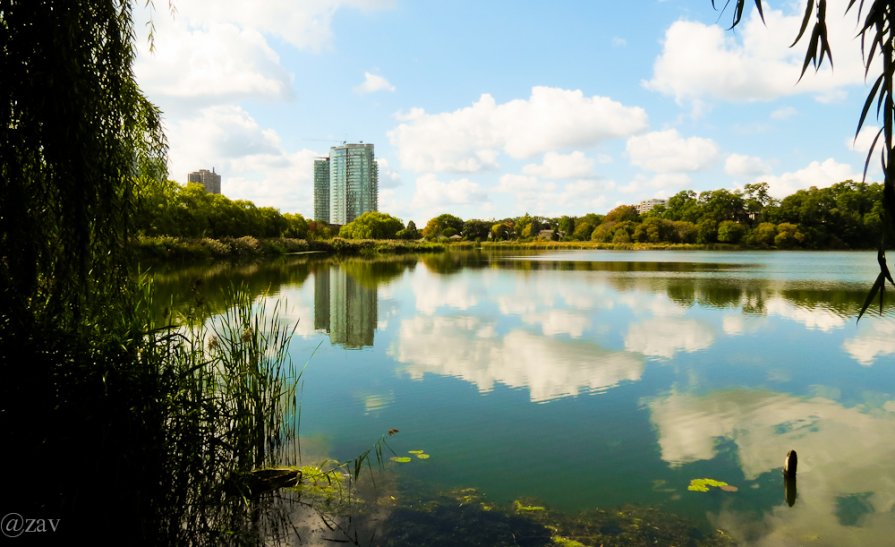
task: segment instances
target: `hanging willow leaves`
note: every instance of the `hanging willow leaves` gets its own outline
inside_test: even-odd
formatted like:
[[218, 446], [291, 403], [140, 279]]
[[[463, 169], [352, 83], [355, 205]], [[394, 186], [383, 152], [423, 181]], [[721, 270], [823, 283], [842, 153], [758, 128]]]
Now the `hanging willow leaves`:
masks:
[[[885, 250], [895, 230], [895, 164], [891, 161], [893, 149], [893, 130], [895, 126], [895, 101], [893, 97], [895, 77], [895, 6], [890, 0], [849, 0], [844, 16], [854, 10], [861, 24], [857, 35], [861, 40], [861, 47], [865, 68], [865, 78], [870, 79], [872, 70], [881, 65], [862, 108], [855, 133], [856, 137], [864, 126], [871, 108], [876, 103], [876, 117], [882, 126], [873, 140], [865, 160], [864, 179], [875, 150], [880, 146], [880, 158], [884, 179], [883, 204], [884, 218], [878, 250], [879, 273], [867, 296], [858, 316], [859, 321], [878, 294], [882, 314], [886, 280], [895, 285], [886, 263]], [[826, 60], [832, 68], [833, 61], [827, 26], [827, 0], [807, 0], [799, 31], [790, 47], [794, 46], [808, 35], [809, 25], [811, 29], [799, 80], [803, 77], [809, 65], [818, 71]], [[735, 0], [730, 29], [740, 24], [747, 0]], [[754, 0], [758, 12], [764, 22], [762, 0]], [[721, 10], [726, 9], [731, 1], [727, 0]], [[712, 6], [717, 9], [716, 2], [712, 0]]]

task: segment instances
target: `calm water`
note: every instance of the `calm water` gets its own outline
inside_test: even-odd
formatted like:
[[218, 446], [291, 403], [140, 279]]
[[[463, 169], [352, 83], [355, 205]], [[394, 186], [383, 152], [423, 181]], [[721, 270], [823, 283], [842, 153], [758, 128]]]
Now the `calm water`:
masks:
[[[305, 368], [300, 429], [305, 455], [352, 459], [392, 427], [401, 431], [388, 442], [398, 454], [424, 449], [432, 458], [388, 466], [401, 481], [436, 488], [476, 487], [498, 504], [526, 496], [563, 511], [634, 504], [653, 505], [726, 530], [745, 544], [881, 545], [895, 537], [895, 314], [872, 312], [856, 324], [857, 312], [877, 272], [875, 253], [576, 251], [542, 253], [437, 255], [372, 262], [357, 260], [306, 260], [237, 274], [257, 287], [270, 286], [291, 319], [300, 321], [290, 355]], [[796, 504], [786, 504], [780, 466], [789, 448], [800, 454]], [[711, 478], [737, 486], [737, 492], [691, 492], [688, 483], [696, 478]], [[890, 291], [890, 309], [895, 309], [895, 291]]]

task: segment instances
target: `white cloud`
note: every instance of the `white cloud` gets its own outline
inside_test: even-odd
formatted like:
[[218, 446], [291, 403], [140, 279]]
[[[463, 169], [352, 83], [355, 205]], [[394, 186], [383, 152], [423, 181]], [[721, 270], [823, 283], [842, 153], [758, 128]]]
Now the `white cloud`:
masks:
[[552, 216], [571, 215], [579, 215], [601, 210], [606, 206], [606, 192], [614, 190], [618, 185], [612, 180], [582, 179], [556, 182], [529, 175], [505, 174], [500, 177], [496, 190], [510, 195], [513, 201], [511, 210], [526, 211], [534, 215]]
[[551, 179], [564, 179], [588, 177], [592, 174], [594, 164], [594, 160], [588, 157], [583, 153], [579, 151], [575, 151], [569, 154], [563, 154], [551, 151], [546, 153], [541, 164], [528, 164], [523, 169], [523, 173], [530, 175]]
[[814, 186], [819, 187], [826, 187], [845, 180], [861, 180], [862, 174], [855, 171], [851, 165], [840, 163], [831, 158], [821, 161], [813, 161], [807, 166], [797, 171], [784, 173], [780, 175], [770, 175], [764, 176], [760, 179], [769, 184], [769, 193], [774, 197], [781, 199], [794, 193], [799, 190]]
[[246, 97], [267, 97], [282, 98], [291, 95], [291, 80], [281, 65], [279, 57], [271, 48], [262, 34], [255, 30], [228, 23], [219, 23], [193, 28], [180, 21], [170, 24], [159, 24], [155, 41], [155, 51], [150, 53], [145, 41], [138, 42], [142, 48], [135, 65], [135, 74], [146, 94], [159, 99], [186, 99], [222, 102]]
[[782, 107], [773, 111], [770, 115], [771, 119], [776, 120], [783, 120], [788, 119], [798, 114], [798, 111], [793, 107]]
[[735, 177], [752, 177], [761, 176], [770, 173], [772, 169], [770, 165], [765, 161], [758, 157], [739, 154], [729, 154], [725, 161], [725, 173]]
[[623, 193], [628, 194], [634, 199], [641, 199], [666, 197], [671, 194], [676, 193], [682, 189], [688, 187], [691, 182], [691, 177], [684, 173], [658, 173], [649, 177], [641, 175], [636, 176], [626, 185], [618, 189]]
[[809, 329], [827, 332], [843, 327], [848, 321], [845, 317], [830, 310], [818, 308], [807, 308], [795, 305], [780, 296], [774, 296], [766, 300], [765, 308], [767, 315], [777, 315], [800, 323]]
[[387, 79], [379, 75], [373, 74], [369, 72], [364, 72], [364, 81], [354, 89], [358, 92], [365, 94], [381, 91], [387, 91], [392, 92], [396, 90], [395, 86], [390, 83]]
[[497, 383], [513, 388], [528, 388], [532, 402], [543, 402], [584, 392], [605, 391], [625, 381], [638, 381], [643, 374], [644, 364], [642, 359], [629, 353], [608, 351], [591, 343], [546, 337], [519, 330], [500, 335], [492, 324], [472, 317], [416, 317], [402, 322], [396, 343], [389, 349], [389, 353], [404, 366], [404, 370], [412, 379], [420, 379], [426, 374], [435, 374], [463, 379], [473, 384], [482, 392], [491, 391]]
[[476, 305], [479, 299], [472, 291], [469, 282], [469, 278], [464, 277], [434, 276], [422, 269], [418, 269], [414, 274], [411, 282], [417, 310], [426, 315], [433, 315], [440, 309], [448, 308], [458, 310], [466, 310]]
[[432, 218], [421, 213], [426, 211], [433, 216], [444, 212], [443, 208], [450, 208], [460, 205], [479, 204], [487, 200], [487, 196], [478, 183], [466, 178], [455, 179], [445, 182], [439, 180], [437, 176], [432, 174], [424, 174], [416, 179], [416, 190], [411, 202], [411, 209], [415, 211], [415, 218]]
[[501, 153], [516, 159], [522, 159], [568, 147], [592, 146], [609, 139], [627, 136], [646, 128], [647, 116], [642, 108], [625, 106], [608, 98], [598, 96], [586, 97], [581, 91], [546, 87], [533, 87], [529, 99], [516, 99], [499, 105], [490, 94], [483, 94], [473, 105], [450, 112], [430, 114], [418, 108], [399, 117], [401, 124], [389, 133], [390, 142], [397, 148], [402, 167], [419, 172], [447, 171], [470, 172], [496, 168]]
[[[784, 503], [784, 482], [778, 478], [780, 502], [769, 507], [757, 517], [753, 511], [738, 508], [736, 504], [721, 503], [707, 515], [714, 526], [728, 530], [734, 537], [749, 538], [749, 545], [773, 546], [805, 544], [805, 538], [823, 538], [822, 543], [830, 545], [880, 545], [890, 543], [895, 530], [892, 510], [895, 500], [891, 486], [895, 481], [895, 474], [889, 456], [895, 448], [895, 406], [887, 400], [880, 411], [867, 411], [860, 405], [845, 407], [826, 397], [805, 398], [765, 391], [727, 389], [700, 396], [675, 392], [647, 403], [663, 460], [674, 466], [715, 459], [719, 454], [718, 446], [736, 446], [732, 449], [746, 482], [735, 484], [740, 487], [766, 487], [762, 477], [779, 476], [785, 452], [795, 447], [800, 458], [799, 488], [810, 489], [809, 496], [800, 491], [793, 508]], [[867, 512], [857, 525], [842, 518], [843, 504], [851, 495], [865, 499]]]
[[377, 158], [376, 162], [378, 166], [378, 179], [380, 192], [385, 188], [394, 188], [401, 185], [401, 178], [399, 172], [392, 168], [391, 163], [385, 158]]
[[843, 348], [859, 363], [864, 366], [871, 366], [879, 358], [890, 355], [895, 355], [895, 321], [886, 321], [880, 318], [874, 318], [862, 326], [861, 332], [857, 335], [844, 341]]
[[665, 316], [649, 319], [638, 324], [631, 324], [625, 338], [625, 348], [629, 351], [634, 351], [647, 355], [669, 359], [673, 357], [678, 351], [693, 352], [707, 348], [714, 342], [715, 335], [709, 326], [690, 319], [685, 319]]
[[287, 151], [283, 149], [278, 134], [274, 131], [262, 128], [245, 110], [237, 106], [213, 106], [202, 109], [193, 117], [181, 119], [167, 127], [167, 133], [170, 145], [169, 162], [169, 177], [184, 183], [189, 172], [202, 168], [214, 168], [222, 177], [222, 193], [232, 199], [249, 199], [259, 206], [273, 206], [284, 212], [312, 210], [312, 185], [313, 159], [320, 154], [309, 150]]
[[[862, 159], [866, 158], [871, 146], [876, 138], [880, 128], [875, 126], [864, 126], [856, 136], [851, 136], [845, 140], [847, 148], [861, 155]], [[876, 146], [877, 153], [881, 149], [880, 146], [883, 141], [883, 137], [881, 134], [877, 141]]]
[[854, 39], [857, 32], [855, 17], [841, 16], [845, 11], [845, 0], [834, 0], [828, 10], [833, 16], [827, 18], [828, 30], [835, 57], [835, 71], [831, 70], [828, 63], [817, 73], [810, 67], [802, 80], [798, 81], [810, 32], [794, 47], [789, 47], [798, 32], [802, 17], [801, 9], [793, 5], [792, 12], [784, 15], [782, 11], [765, 8], [765, 24], [754, 9], [735, 34], [718, 25], [706, 25], [698, 22], [679, 20], [671, 25], [666, 32], [662, 52], [656, 60], [652, 79], [645, 83], [646, 87], [675, 97], [679, 101], [699, 101], [707, 99], [734, 101], [768, 100], [780, 97], [806, 93], [815, 94], [821, 100], [840, 100], [844, 86], [864, 85], [864, 71], [859, 41]]
[[627, 142], [626, 149], [632, 164], [658, 173], [675, 172], [688, 172], [699, 171], [709, 166], [716, 158], [718, 154], [718, 147], [712, 140], [698, 137], [683, 138], [674, 128], [630, 137]]
[[[177, 0], [174, 4], [177, 19], [194, 24], [198, 22], [205, 24], [228, 23], [254, 29], [262, 33], [274, 36], [300, 49], [318, 50], [328, 47], [332, 39], [332, 20], [337, 11], [348, 8], [366, 11], [388, 8], [394, 4], [393, 0], [306, 0], [297, 3], [292, 0], [266, 0], [262, 2], [246, 2], [239, 0], [218, 0], [211, 2], [200, 0]], [[155, 13], [154, 20], [158, 26], [171, 17], [166, 13]]]
[[[137, 41], [139, 49], [135, 72], [142, 88], [156, 101], [162, 98], [204, 100], [206, 104], [248, 97], [283, 98], [292, 94], [292, 78], [280, 63], [280, 58], [267, 41], [271, 36], [299, 49], [318, 51], [329, 47], [332, 39], [331, 23], [335, 13], [346, 8], [366, 11], [392, 7], [394, 0], [307, 0], [297, 4], [291, 0], [270, 0], [254, 3], [237, 0], [217, 0], [213, 2], [198, 0], [179, 0], [174, 3], [174, 14], [165, 9], [150, 13], [151, 7], [139, 5], [135, 18], [140, 35]], [[148, 38], [149, 26], [138, 23], [151, 21], [155, 34], [153, 42], [156, 51], [150, 52]]]

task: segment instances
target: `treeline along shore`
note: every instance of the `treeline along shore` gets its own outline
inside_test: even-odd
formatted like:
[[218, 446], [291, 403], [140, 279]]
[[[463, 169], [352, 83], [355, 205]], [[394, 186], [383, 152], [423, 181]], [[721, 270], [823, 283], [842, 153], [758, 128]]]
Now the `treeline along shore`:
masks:
[[247, 258], [300, 253], [319, 253], [345, 255], [442, 251], [478, 247], [517, 248], [690, 249], [738, 248], [761, 249], [876, 249], [884, 217], [881, 184], [847, 180], [825, 188], [809, 187], [780, 200], [770, 197], [767, 183], [748, 184], [741, 190], [682, 191], [642, 214], [632, 205], [621, 205], [604, 214], [552, 217], [525, 215], [500, 219], [463, 219], [447, 212], [430, 219], [422, 229], [384, 212], [367, 212], [343, 227], [320, 223], [296, 213], [281, 213], [273, 207], [258, 207], [248, 201], [207, 193], [199, 183], [182, 186], [172, 181], [155, 181], [141, 186], [137, 210], [138, 256], [142, 259]]

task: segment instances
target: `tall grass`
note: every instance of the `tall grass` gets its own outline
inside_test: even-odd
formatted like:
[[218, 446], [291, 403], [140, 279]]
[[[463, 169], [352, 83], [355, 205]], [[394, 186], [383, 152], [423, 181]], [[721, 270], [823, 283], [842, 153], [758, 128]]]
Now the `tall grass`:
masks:
[[168, 510], [161, 515], [165, 538], [179, 544], [217, 544], [223, 541], [258, 542], [259, 522], [266, 514], [262, 506], [271, 500], [251, 491], [245, 480], [254, 469], [295, 461], [295, 456], [286, 450], [297, 442], [298, 390], [301, 374], [292, 363], [288, 349], [296, 325], [289, 326], [280, 319], [280, 303], [276, 302], [270, 311], [265, 298], [255, 301], [245, 290], [234, 289], [229, 294], [232, 304], [223, 315], [201, 322], [189, 317], [183, 326], [170, 325], [148, 330], [143, 356], [148, 366], [158, 371], [164, 434], [163, 488], [158, 494], [159, 502]]

